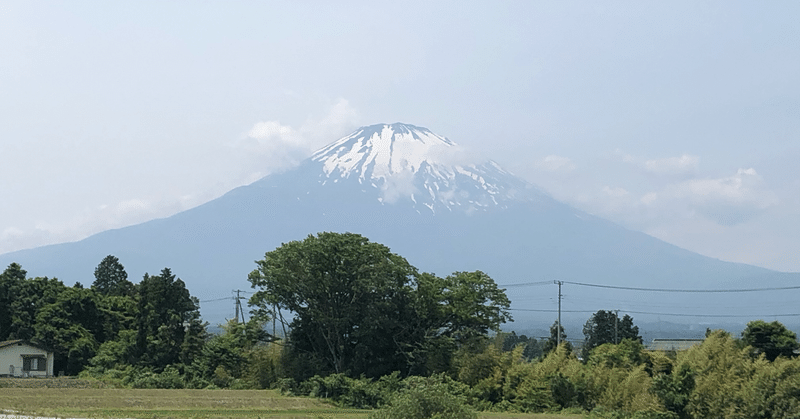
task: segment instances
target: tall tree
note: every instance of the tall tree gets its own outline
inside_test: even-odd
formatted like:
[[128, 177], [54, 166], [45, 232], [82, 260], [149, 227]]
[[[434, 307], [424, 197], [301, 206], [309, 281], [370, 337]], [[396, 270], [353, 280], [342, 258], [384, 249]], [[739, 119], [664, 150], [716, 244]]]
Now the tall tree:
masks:
[[94, 272], [95, 280], [91, 286], [101, 295], [125, 296], [129, 296], [133, 294], [134, 284], [127, 280], [128, 275], [118, 258], [112, 255], [107, 255], [96, 268]]
[[[550, 336], [546, 342], [543, 351], [545, 355], [556, 349], [559, 341], [564, 345], [568, 345], [567, 349], [570, 353], [572, 351], [572, 347], [571, 343], [567, 342], [567, 336], [563, 327], [563, 325], [560, 325], [557, 319], [550, 328]], [[560, 334], [560, 340], [559, 337], [559, 332]]]
[[590, 351], [594, 348], [603, 344], [608, 343], [616, 344], [625, 339], [635, 340], [641, 343], [643, 339], [639, 335], [639, 328], [633, 324], [633, 320], [627, 313], [621, 320], [614, 311], [599, 310], [591, 316], [584, 325], [583, 330], [585, 337], [584, 345], [582, 349], [582, 353], [584, 360], [588, 360]]
[[259, 267], [248, 276], [252, 286], [259, 289], [249, 302], [263, 312], [270, 312], [274, 305], [295, 313], [290, 335], [291, 347], [294, 351], [308, 354], [321, 363], [328, 372], [377, 375], [390, 372], [398, 367], [397, 347], [411, 331], [406, 329], [412, 318], [409, 283], [416, 271], [404, 258], [390, 252], [388, 248], [356, 234], [321, 233], [301, 241], [292, 241], [266, 254], [264, 259], [256, 262]]
[[447, 356], [441, 361], [430, 361], [436, 350], [452, 351], [455, 346], [486, 335], [488, 330], [497, 330], [501, 323], [510, 320], [508, 299], [489, 276], [481, 272], [457, 272], [443, 279], [430, 274], [421, 274], [403, 258], [390, 252], [387, 247], [356, 234], [321, 233], [301, 241], [289, 242], [266, 254], [249, 277], [253, 287], [259, 289], [249, 301], [261, 314], [272, 312], [274, 305], [295, 313], [291, 326], [290, 348], [298, 357], [307, 356], [306, 366], [316, 362], [324, 372], [342, 372], [357, 376], [363, 374], [373, 377], [396, 371], [412, 372], [415, 367], [432, 362], [442, 365], [448, 364]]
[[16, 294], [26, 278], [27, 273], [18, 263], [11, 263], [0, 275], [0, 341], [7, 340], [12, 332], [11, 326], [13, 321], [11, 308], [12, 302], [16, 300]]
[[748, 345], [752, 346], [757, 354], [763, 353], [769, 361], [774, 361], [779, 355], [787, 358], [797, 356], [797, 351], [800, 347], [797, 340], [797, 335], [786, 328], [784, 325], [777, 321], [768, 323], [761, 320], [756, 320], [748, 323], [745, 329], [742, 333], [742, 340]]
[[88, 363], [90, 358], [94, 356], [100, 343], [106, 339], [104, 323], [105, 317], [100, 309], [98, 296], [93, 290], [64, 287], [54, 302], [44, 305], [37, 311], [34, 329], [35, 333], [33, 340], [37, 341], [54, 350], [55, 360], [54, 368], [58, 371], [64, 371], [69, 375], [74, 375], [80, 372]]
[[139, 294], [137, 319], [136, 354], [140, 364], [151, 367], [158, 372], [169, 364], [188, 363], [193, 355], [192, 351], [199, 350], [198, 346], [190, 343], [197, 340], [198, 334], [205, 334], [205, 329], [200, 321], [199, 304], [196, 298], [191, 296], [183, 281], [175, 276], [169, 268], [164, 268], [159, 275], [150, 276], [146, 273], [138, 288]]

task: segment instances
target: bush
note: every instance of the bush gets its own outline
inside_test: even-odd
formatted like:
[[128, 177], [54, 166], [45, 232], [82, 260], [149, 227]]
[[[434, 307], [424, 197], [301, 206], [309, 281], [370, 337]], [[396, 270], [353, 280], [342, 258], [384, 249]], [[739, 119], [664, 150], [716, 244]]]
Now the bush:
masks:
[[362, 377], [356, 380], [340, 373], [330, 375], [325, 377], [315, 376], [301, 383], [296, 390], [299, 394], [322, 398], [331, 399], [340, 406], [358, 408], [377, 408], [387, 403], [391, 393], [387, 388], [398, 388], [399, 374], [395, 373], [384, 377], [377, 381]]
[[401, 392], [394, 398], [389, 406], [370, 414], [369, 419], [477, 419], [477, 414], [467, 404], [463, 396], [459, 396], [448, 392], [448, 385], [444, 383], [434, 384], [416, 385]]

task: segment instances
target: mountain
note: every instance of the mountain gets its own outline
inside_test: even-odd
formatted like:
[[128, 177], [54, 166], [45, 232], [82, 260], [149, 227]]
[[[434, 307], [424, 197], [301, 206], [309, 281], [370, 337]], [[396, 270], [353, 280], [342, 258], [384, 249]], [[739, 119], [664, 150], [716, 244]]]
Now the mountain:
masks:
[[232, 290], [250, 290], [246, 275], [256, 267], [254, 261], [283, 243], [322, 231], [356, 232], [384, 244], [422, 270], [442, 275], [457, 271], [482, 270], [507, 287], [518, 329], [547, 330], [557, 316], [558, 289], [552, 281], [563, 280], [563, 320], [581, 324], [597, 309], [617, 309], [637, 319], [705, 324], [724, 320], [746, 322], [752, 316], [796, 311], [785, 293], [667, 293], [593, 287], [576, 283], [621, 287], [704, 289], [730, 289], [790, 286], [800, 283], [800, 274], [780, 273], [747, 265], [724, 262], [696, 254], [635, 231], [631, 231], [560, 202], [491, 161], [475, 161], [451, 140], [420, 127], [397, 123], [363, 127], [321, 149], [292, 170], [267, 176], [190, 210], [137, 225], [100, 233], [80, 241], [49, 246], [0, 255], [0, 265], [18, 262], [33, 276], [55, 276], [67, 283], [91, 284], [95, 267], [108, 253], [118, 257], [133, 280], [168, 267], [186, 282], [193, 295], [200, 297], [203, 317], [214, 324], [233, 317]]

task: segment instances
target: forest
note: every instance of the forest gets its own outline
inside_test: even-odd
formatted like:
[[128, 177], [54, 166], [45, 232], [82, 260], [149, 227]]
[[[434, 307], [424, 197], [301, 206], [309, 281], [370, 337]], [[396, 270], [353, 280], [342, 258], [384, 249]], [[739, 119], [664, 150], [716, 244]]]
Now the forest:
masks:
[[56, 371], [117, 386], [137, 388], [257, 389], [276, 388], [287, 394], [322, 397], [346, 407], [372, 409], [375, 418], [474, 418], [476, 411], [584, 413], [597, 418], [800, 418], [800, 363], [797, 336], [777, 321], [752, 320], [738, 337], [721, 330], [709, 330], [703, 343], [681, 352], [647, 351], [632, 318], [601, 309], [586, 321], [582, 346], [573, 349], [557, 322], [552, 325], [550, 338], [542, 341], [502, 330], [512, 319], [506, 294], [484, 271], [456, 272], [444, 277], [422, 272], [387, 247], [356, 234], [319, 233], [267, 252], [247, 278], [255, 291], [249, 302], [251, 317], [246, 321], [233, 320], [222, 326], [222, 333], [211, 334], [199, 313], [199, 300], [191, 295], [185, 283], [168, 267], [133, 284], [119, 259], [111, 254], [98, 263], [92, 284], [67, 286], [56, 278], [29, 278], [21, 265], [11, 264], [0, 275], [0, 341], [22, 339], [54, 350]]

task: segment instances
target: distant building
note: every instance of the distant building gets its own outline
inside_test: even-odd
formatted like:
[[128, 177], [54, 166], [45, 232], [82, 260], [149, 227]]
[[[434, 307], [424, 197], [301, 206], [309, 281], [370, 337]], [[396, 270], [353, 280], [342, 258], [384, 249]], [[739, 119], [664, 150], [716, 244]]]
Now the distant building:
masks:
[[24, 340], [10, 340], [0, 342], [0, 376], [25, 377], [49, 377], [53, 376], [53, 367], [54, 359], [53, 352]]
[[683, 351], [700, 344], [705, 340], [703, 339], [685, 339], [681, 338], [677, 339], [667, 339], [655, 338], [651, 343], [647, 345], [647, 349], [653, 351]]

